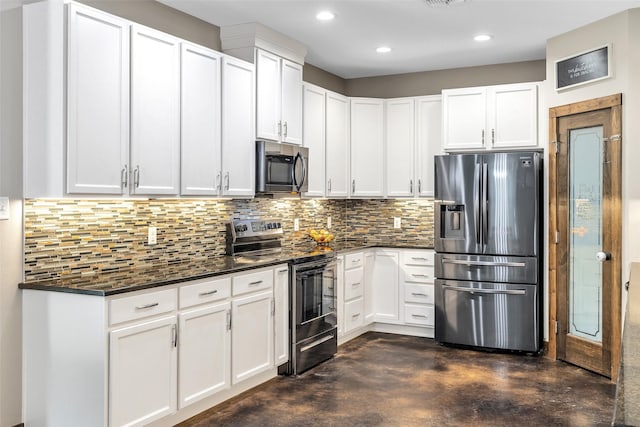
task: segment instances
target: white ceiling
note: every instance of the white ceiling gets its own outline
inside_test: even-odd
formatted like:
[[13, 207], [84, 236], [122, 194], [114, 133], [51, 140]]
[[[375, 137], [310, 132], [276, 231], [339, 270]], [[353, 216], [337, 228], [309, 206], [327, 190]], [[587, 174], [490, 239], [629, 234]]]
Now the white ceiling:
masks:
[[[344, 78], [353, 78], [543, 59], [547, 39], [627, 9], [640, 6], [640, 0], [469, 0], [447, 6], [431, 7], [422, 0], [158, 0], [163, 3], [218, 26], [223, 26], [251, 22], [259, 22], [308, 46], [307, 62]], [[320, 22], [314, 18], [320, 10], [332, 10], [337, 17], [331, 22]], [[481, 33], [491, 34], [494, 38], [488, 42], [480, 43], [473, 41], [473, 36]], [[390, 46], [393, 50], [387, 54], [376, 54], [375, 48], [382, 45]]]

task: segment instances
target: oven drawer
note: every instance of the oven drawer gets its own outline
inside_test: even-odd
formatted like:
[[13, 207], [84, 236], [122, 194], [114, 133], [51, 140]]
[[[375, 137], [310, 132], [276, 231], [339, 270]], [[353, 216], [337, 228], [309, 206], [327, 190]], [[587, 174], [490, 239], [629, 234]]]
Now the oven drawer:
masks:
[[429, 283], [433, 283], [435, 278], [434, 267], [407, 266], [403, 266], [402, 269], [403, 281], [408, 282]]
[[179, 292], [179, 305], [180, 309], [195, 306], [200, 304], [213, 302], [223, 300], [229, 297], [231, 293], [231, 278], [226, 277], [221, 279], [207, 279], [180, 287]]
[[313, 336], [300, 342], [295, 345], [295, 361], [294, 374], [297, 375], [330, 358], [337, 352], [337, 328], [334, 328], [327, 332]]
[[434, 304], [434, 290], [433, 285], [426, 284], [422, 284], [404, 283], [404, 301], [410, 303], [425, 303]]
[[344, 297], [346, 301], [363, 296], [364, 285], [363, 281], [364, 277], [364, 268], [358, 268], [346, 271], [345, 270], [344, 279]]
[[270, 270], [261, 270], [256, 272], [243, 274], [233, 277], [232, 295], [235, 296], [257, 291], [268, 289], [272, 289], [273, 285], [273, 270], [269, 269]]
[[169, 289], [158, 291], [145, 293], [111, 300], [109, 304], [109, 324], [113, 325], [133, 320], [136, 320], [161, 314], [171, 312], [175, 309], [177, 304], [176, 289]]
[[434, 327], [434, 306], [431, 304], [422, 305], [410, 304], [404, 304], [404, 310], [405, 314], [404, 319], [405, 323], [408, 324], [425, 326]]

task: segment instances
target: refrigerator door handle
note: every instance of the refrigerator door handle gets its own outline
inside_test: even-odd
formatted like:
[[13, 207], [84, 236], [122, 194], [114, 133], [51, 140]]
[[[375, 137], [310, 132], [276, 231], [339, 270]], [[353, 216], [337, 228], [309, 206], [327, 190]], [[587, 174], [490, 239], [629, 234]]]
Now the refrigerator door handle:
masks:
[[445, 289], [453, 290], [459, 292], [464, 292], [472, 294], [494, 294], [517, 295], [526, 295], [526, 290], [523, 289], [507, 290], [481, 289], [473, 288], [458, 287], [454, 286], [444, 285]]
[[482, 266], [505, 267], [526, 267], [526, 263], [520, 262], [500, 262], [482, 261], [460, 260], [443, 259], [442, 262], [444, 264], [451, 264], [471, 266]]
[[476, 244], [480, 244], [480, 196], [480, 188], [481, 184], [480, 179], [480, 164], [476, 163], [474, 167], [474, 206], [475, 224]]
[[488, 184], [488, 168], [487, 163], [483, 162], [482, 171], [483, 175], [482, 182], [482, 225], [483, 229], [482, 233], [483, 237], [483, 244], [486, 245], [488, 241]]

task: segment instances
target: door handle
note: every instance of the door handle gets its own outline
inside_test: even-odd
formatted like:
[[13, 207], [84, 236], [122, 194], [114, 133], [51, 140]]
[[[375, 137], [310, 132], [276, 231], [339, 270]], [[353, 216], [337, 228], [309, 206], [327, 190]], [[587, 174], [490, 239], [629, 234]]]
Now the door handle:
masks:
[[486, 245], [488, 241], [488, 217], [487, 219], [488, 211], [488, 168], [487, 163], [483, 163], [482, 194], [482, 220], [483, 228], [482, 232], [484, 245]]
[[595, 253], [596, 260], [602, 263], [603, 262], [611, 259], [611, 254], [607, 252], [600, 251]]
[[468, 288], [444, 285], [445, 288], [456, 291], [460, 292], [464, 292], [472, 294], [496, 294], [517, 295], [526, 295], [526, 290], [522, 289], [508, 290], [484, 289]]
[[459, 260], [443, 259], [442, 262], [444, 264], [453, 264], [471, 266], [479, 266], [502, 267], [526, 267], [526, 263], [522, 262], [499, 262], [481, 261]]
[[480, 181], [480, 164], [476, 163], [474, 167], [474, 214], [476, 222], [475, 224], [476, 244], [480, 244], [480, 189], [481, 184]]

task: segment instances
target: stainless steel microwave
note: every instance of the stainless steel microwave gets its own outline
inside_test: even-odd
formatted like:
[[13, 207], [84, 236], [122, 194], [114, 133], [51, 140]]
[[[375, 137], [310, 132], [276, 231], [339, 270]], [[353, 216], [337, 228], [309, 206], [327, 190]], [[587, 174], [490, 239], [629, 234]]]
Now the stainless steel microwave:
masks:
[[308, 185], [308, 148], [294, 145], [261, 141], [256, 141], [256, 193], [264, 193], [268, 194], [277, 193], [291, 193], [295, 194], [307, 191]]

